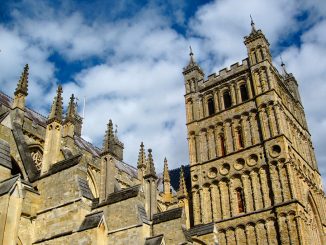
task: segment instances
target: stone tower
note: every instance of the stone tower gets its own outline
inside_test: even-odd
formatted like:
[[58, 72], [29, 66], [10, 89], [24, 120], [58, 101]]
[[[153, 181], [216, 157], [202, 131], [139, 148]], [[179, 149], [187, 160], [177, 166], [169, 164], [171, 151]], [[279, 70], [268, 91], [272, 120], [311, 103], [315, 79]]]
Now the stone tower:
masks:
[[204, 74], [199, 65], [195, 62], [193, 52], [190, 50], [190, 61], [183, 71], [186, 92], [185, 96], [192, 191], [193, 225], [199, 227], [212, 224], [216, 227], [219, 244], [325, 244], [326, 213], [325, 198], [311, 140], [298, 90], [298, 83], [292, 74], [287, 73], [283, 64], [283, 72], [279, 73], [273, 64], [268, 41], [261, 30], [257, 30], [252, 20], [250, 34], [243, 40], [249, 56], [241, 62], [231, 65], [230, 69], [223, 69], [217, 74], [209, 75], [207, 80], [204, 79]]

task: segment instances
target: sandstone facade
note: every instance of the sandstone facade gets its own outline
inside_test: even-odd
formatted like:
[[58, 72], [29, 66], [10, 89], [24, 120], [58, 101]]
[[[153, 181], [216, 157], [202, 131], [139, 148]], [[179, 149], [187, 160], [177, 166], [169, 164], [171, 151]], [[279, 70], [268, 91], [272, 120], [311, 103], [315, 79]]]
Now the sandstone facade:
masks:
[[13, 99], [0, 92], [0, 244], [10, 245], [23, 244], [96, 244], [100, 245], [117, 244], [325, 244], [326, 222], [325, 196], [296, 80], [292, 74], [287, 72], [284, 65], [281, 74], [273, 65], [268, 42], [261, 30], [256, 30], [253, 22], [251, 33], [244, 39], [249, 56], [240, 64], [235, 64], [205, 79], [204, 73], [190, 52], [190, 61], [183, 71], [186, 91], [185, 95], [190, 165], [170, 171], [165, 158], [163, 173], [157, 175], [151, 148], [147, 152], [141, 142], [136, 168], [123, 161], [124, 146], [113, 129], [113, 122], [109, 120], [102, 150], [81, 138], [82, 119], [78, 114], [74, 94], [70, 99], [65, 116], [63, 112], [62, 89], [59, 85], [48, 118], [43, 116], [25, 106], [28, 93], [28, 65], [24, 68]]

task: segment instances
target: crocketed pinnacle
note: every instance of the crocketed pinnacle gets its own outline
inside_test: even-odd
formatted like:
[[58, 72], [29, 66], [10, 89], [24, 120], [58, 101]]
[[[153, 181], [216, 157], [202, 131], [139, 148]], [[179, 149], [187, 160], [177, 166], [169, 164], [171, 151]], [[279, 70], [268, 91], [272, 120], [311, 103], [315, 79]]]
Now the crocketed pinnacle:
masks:
[[137, 165], [138, 169], [145, 167], [146, 167], [146, 156], [143, 142], [141, 142], [140, 147], [138, 158], [138, 160]]
[[114, 140], [113, 125], [112, 121], [110, 118], [108, 125], [107, 123], [107, 128], [106, 133], [103, 144], [103, 152], [111, 151], [113, 150], [109, 148], [112, 148], [114, 144]]
[[150, 177], [152, 177], [157, 178], [155, 168], [153, 159], [152, 154], [152, 149], [148, 149], [148, 155], [146, 163], [146, 167], [145, 178]]
[[179, 186], [178, 197], [180, 198], [185, 197], [187, 196], [187, 192], [185, 180], [184, 175], [184, 166], [182, 165], [180, 169], [180, 177]]
[[170, 177], [168, 167], [168, 162], [166, 158], [164, 160], [164, 165], [163, 178], [164, 182], [170, 182]]
[[57, 90], [57, 94], [56, 97], [55, 97], [52, 105], [50, 114], [48, 119], [48, 123], [50, 123], [54, 121], [56, 121], [60, 123], [62, 122], [63, 103], [62, 94], [62, 87], [63, 86], [59, 85]]
[[73, 122], [75, 118], [76, 114], [76, 106], [74, 94], [72, 94], [70, 98], [66, 115], [66, 117], [65, 121], [68, 122], [68, 121]]
[[18, 82], [17, 87], [15, 91], [14, 95], [16, 95], [20, 93], [26, 96], [28, 95], [28, 82], [29, 68], [28, 64], [26, 64]]

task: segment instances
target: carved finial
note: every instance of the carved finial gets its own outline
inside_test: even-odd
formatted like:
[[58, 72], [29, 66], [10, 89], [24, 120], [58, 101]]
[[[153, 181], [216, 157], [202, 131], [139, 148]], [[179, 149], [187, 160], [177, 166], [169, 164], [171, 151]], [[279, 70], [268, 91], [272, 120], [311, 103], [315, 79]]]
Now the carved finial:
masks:
[[180, 198], [187, 197], [188, 193], [187, 192], [185, 180], [184, 175], [184, 166], [182, 165], [180, 169], [180, 177], [179, 186], [178, 197]]
[[253, 20], [251, 13], [250, 16], [251, 22], [252, 32], [255, 32], [256, 31], [255, 24]]
[[146, 167], [146, 156], [143, 142], [141, 142], [138, 158], [137, 166], [139, 169], [142, 168]]
[[48, 119], [48, 123], [52, 123], [50, 122], [56, 121], [60, 123], [62, 122], [63, 101], [62, 96], [62, 87], [63, 86], [59, 85], [57, 90], [57, 94], [55, 98], [54, 99], [51, 109], [51, 112]]
[[170, 182], [170, 177], [168, 167], [168, 162], [165, 156], [164, 161], [164, 165], [163, 178], [164, 182]]
[[14, 95], [16, 95], [20, 93], [26, 96], [28, 95], [28, 82], [29, 68], [28, 64], [26, 64], [18, 82], [17, 87], [15, 91]]
[[148, 155], [146, 165], [146, 172], [145, 177], [152, 177], [157, 178], [155, 168], [153, 159], [152, 154], [152, 149], [148, 149]]

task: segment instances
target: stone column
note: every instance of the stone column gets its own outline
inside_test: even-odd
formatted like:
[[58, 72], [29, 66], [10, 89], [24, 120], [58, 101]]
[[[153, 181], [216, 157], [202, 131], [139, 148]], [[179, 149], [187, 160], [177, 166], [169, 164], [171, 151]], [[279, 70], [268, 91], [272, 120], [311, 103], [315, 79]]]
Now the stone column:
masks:
[[193, 196], [193, 204], [194, 220], [194, 224], [197, 225], [201, 223], [201, 217], [200, 213], [201, 215], [200, 205], [199, 192], [198, 190], [194, 190], [192, 194]]
[[254, 225], [250, 223], [246, 225], [246, 231], [247, 241], [250, 241], [250, 245], [256, 245], [257, 243]]
[[254, 204], [255, 210], [261, 209], [263, 206], [260, 187], [261, 187], [259, 182], [258, 175], [259, 174], [254, 171], [251, 171], [250, 173], [250, 177], [252, 185], [254, 200]]
[[256, 114], [252, 112], [251, 111], [249, 117], [250, 117], [249, 121], [250, 119], [250, 128], [252, 139], [252, 143], [255, 144], [259, 143], [260, 139], [259, 141], [258, 126], [256, 119]]
[[219, 94], [220, 93], [216, 90], [214, 90], [213, 94], [214, 100], [216, 107], [216, 112], [219, 112], [221, 109]]
[[280, 235], [281, 235], [281, 244], [283, 245], [283, 244], [285, 245], [290, 244], [289, 235], [287, 226], [286, 221], [286, 217], [284, 216], [279, 216], [278, 221], [281, 232], [282, 231]]
[[253, 198], [251, 184], [249, 178], [250, 177], [246, 174], [242, 174], [241, 177], [244, 194], [246, 210], [246, 212], [250, 212], [254, 210], [253, 205]]
[[233, 83], [230, 87], [230, 92], [232, 104], [233, 105], [231, 106], [236, 105], [236, 97], [234, 85]]
[[269, 122], [268, 124], [270, 129], [270, 133], [273, 138], [275, 136], [279, 134], [278, 133], [276, 122], [275, 116], [274, 112], [273, 107], [272, 105], [268, 105], [266, 109], [268, 122]]
[[253, 98], [253, 93], [250, 81], [250, 78], [248, 77], [247, 76], [246, 81], [247, 89], [249, 97], [249, 99]]
[[239, 226], [237, 227], [236, 228], [235, 232], [236, 240], [236, 244], [239, 245], [247, 245], [246, 236], [244, 228], [245, 227]]
[[290, 238], [291, 244], [299, 244], [298, 233], [296, 224], [295, 219], [295, 214], [289, 214], [287, 218], [287, 222]]
[[275, 203], [279, 203], [282, 202], [281, 186], [280, 183], [278, 173], [278, 171], [275, 165], [270, 165], [270, 174], [272, 185], [273, 190], [274, 194], [274, 199]]
[[189, 147], [190, 163], [190, 165], [192, 165], [196, 163], [196, 151], [195, 136], [194, 134], [190, 134], [188, 141]]
[[224, 130], [225, 134], [224, 134], [226, 145], [226, 149], [227, 153], [233, 152], [234, 151], [233, 144], [233, 140], [231, 126], [231, 120], [229, 120], [224, 123]]
[[267, 234], [268, 244], [271, 245], [277, 245], [277, 241], [275, 225], [274, 220], [270, 219], [268, 219], [266, 223]]
[[227, 243], [225, 244], [230, 245], [236, 245], [235, 234], [234, 235], [234, 230], [230, 229], [229, 228], [226, 232]]
[[258, 244], [261, 245], [265, 245], [267, 241], [266, 232], [264, 224], [265, 223], [259, 222], [256, 224], [257, 240]]
[[264, 167], [263, 167], [259, 170], [259, 174], [261, 182], [263, 196], [264, 206], [266, 208], [271, 206], [271, 202], [269, 194], [268, 178], [267, 177], [266, 171]]
[[221, 219], [221, 210], [219, 192], [217, 185], [213, 184], [210, 187], [211, 197], [212, 201], [213, 221], [217, 221]]
[[286, 169], [285, 165], [278, 164], [278, 169], [280, 177], [281, 187], [283, 199], [283, 201], [285, 201], [289, 200], [290, 196], [289, 186], [287, 172], [286, 174]]
[[286, 175], [288, 176], [289, 182], [289, 189], [290, 193], [289, 198], [291, 199], [296, 198], [295, 190], [295, 186], [296, 186], [294, 178], [295, 178], [294, 174], [292, 169], [291, 162], [287, 162], [286, 165]]
[[219, 181], [219, 186], [221, 197], [222, 209], [222, 213], [223, 219], [230, 217], [230, 211], [229, 198], [228, 187], [226, 182], [222, 181], [220, 183]]
[[215, 145], [216, 139], [215, 141], [214, 127], [209, 127], [208, 132], [208, 137], [209, 153], [209, 159], [213, 159], [216, 158], [216, 143]]
[[242, 115], [241, 118], [241, 125], [243, 138], [244, 144], [244, 148], [245, 148], [251, 145], [251, 138], [249, 126], [248, 117], [247, 115]]

